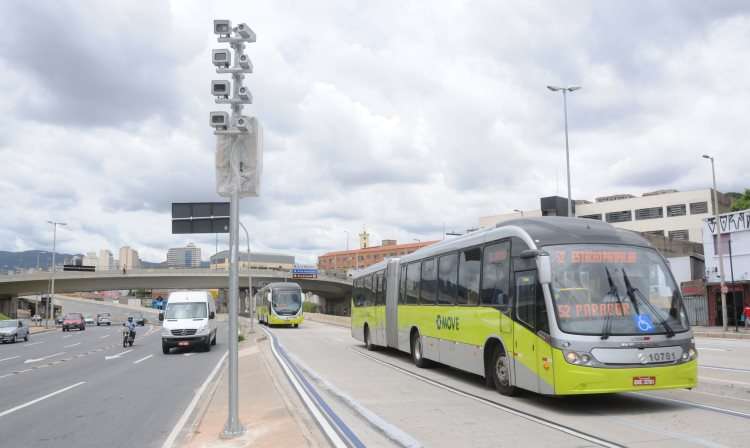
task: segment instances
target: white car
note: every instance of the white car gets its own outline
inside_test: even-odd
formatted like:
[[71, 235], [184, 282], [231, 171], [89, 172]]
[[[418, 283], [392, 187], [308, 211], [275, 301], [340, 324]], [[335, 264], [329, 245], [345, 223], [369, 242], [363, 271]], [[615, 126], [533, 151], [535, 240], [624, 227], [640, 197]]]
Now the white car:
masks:
[[0, 342], [16, 342], [18, 339], [29, 340], [29, 329], [25, 322], [18, 319], [10, 319], [8, 320], [0, 320]]
[[216, 343], [217, 326], [215, 320], [215, 314], [216, 308], [213, 298], [208, 291], [179, 291], [170, 293], [165, 311], [159, 314], [159, 320], [163, 322], [161, 334], [163, 353], [167, 355], [172, 347], [182, 347], [186, 348], [198, 346], [207, 351]]
[[84, 318], [85, 324], [91, 324], [91, 325], [95, 324], [95, 322], [92, 316], [88, 315], [87, 314]]

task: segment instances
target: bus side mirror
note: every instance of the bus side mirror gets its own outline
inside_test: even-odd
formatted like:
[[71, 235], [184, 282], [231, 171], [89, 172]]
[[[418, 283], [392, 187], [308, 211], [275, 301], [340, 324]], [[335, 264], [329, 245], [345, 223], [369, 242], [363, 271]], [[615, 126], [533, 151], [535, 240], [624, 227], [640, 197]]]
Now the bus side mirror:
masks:
[[537, 262], [538, 276], [540, 284], [549, 284], [552, 280], [551, 263], [549, 254], [541, 253], [537, 258]]
[[209, 314], [209, 319], [214, 319], [215, 317], [215, 313], [216, 312], [212, 311]]
[[164, 313], [160, 312], [158, 316], [159, 321], [163, 321], [164, 319]]

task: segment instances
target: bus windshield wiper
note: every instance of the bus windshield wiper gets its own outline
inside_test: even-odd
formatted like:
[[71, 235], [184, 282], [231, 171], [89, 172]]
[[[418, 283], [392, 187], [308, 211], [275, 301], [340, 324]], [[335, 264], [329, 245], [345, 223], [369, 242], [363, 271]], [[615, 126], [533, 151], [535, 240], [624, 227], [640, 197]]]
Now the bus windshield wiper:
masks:
[[638, 293], [638, 298], [647, 306], [654, 316], [658, 318], [660, 323], [666, 331], [667, 337], [672, 337], [676, 335], [674, 331], [661, 314], [660, 315], [651, 302], [641, 293], [639, 289], [633, 287], [628, 277], [624, 268], [623, 269], [623, 276], [627, 289], [627, 293], [634, 305], [636, 313], [640, 315], [636, 303], [635, 294]]
[[[606, 297], [614, 296], [622, 308], [622, 304], [617, 287], [613, 281], [610, 273], [607, 266], [604, 267], [609, 285], [609, 290]], [[607, 311], [603, 325], [601, 339], [605, 340], [609, 338], [611, 330], [611, 314]]]

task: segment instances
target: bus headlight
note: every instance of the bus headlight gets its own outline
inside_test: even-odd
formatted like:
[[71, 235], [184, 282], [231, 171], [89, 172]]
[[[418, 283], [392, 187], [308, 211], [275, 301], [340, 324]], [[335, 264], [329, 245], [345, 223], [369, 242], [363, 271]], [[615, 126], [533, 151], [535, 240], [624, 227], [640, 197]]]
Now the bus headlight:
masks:
[[687, 352], [683, 352], [682, 357], [681, 357], [683, 362], [685, 362], [693, 360], [697, 358], [697, 352], [696, 350], [692, 345]]
[[568, 363], [576, 365], [588, 365], [592, 362], [592, 357], [587, 353], [582, 353], [571, 351], [565, 351], [565, 358]]

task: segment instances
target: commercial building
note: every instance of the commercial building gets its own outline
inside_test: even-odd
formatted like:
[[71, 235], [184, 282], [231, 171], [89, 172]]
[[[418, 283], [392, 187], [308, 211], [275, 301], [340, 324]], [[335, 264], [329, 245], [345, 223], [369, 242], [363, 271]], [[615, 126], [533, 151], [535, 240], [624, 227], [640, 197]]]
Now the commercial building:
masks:
[[436, 241], [417, 242], [404, 244], [397, 244], [397, 240], [383, 240], [380, 246], [362, 248], [350, 250], [330, 252], [322, 255], [318, 257], [318, 269], [322, 271], [334, 271], [345, 272], [354, 269], [361, 269], [383, 260], [388, 257], [394, 257], [403, 256], [436, 242]]
[[[750, 238], [750, 209], [741, 211], [721, 214], [718, 223], [721, 234], [720, 242], [722, 246], [725, 283], [727, 287], [726, 299], [728, 312], [728, 325], [735, 325], [735, 318], [739, 317], [744, 306], [750, 305]], [[703, 220], [703, 239], [706, 269], [706, 292], [709, 321], [712, 325], [722, 325], [719, 262], [715, 233], [717, 224], [714, 217], [710, 217]]]
[[133, 249], [128, 246], [120, 247], [119, 254], [119, 264], [120, 268], [133, 269], [140, 267], [140, 260], [137, 251]]
[[170, 267], [200, 267], [201, 263], [201, 249], [197, 247], [192, 243], [189, 243], [186, 247], [174, 248], [170, 248], [167, 253], [167, 265]]
[[[594, 202], [583, 200], [574, 200], [573, 211], [575, 216], [603, 221], [617, 227], [652, 235], [660, 236], [673, 240], [682, 240], [703, 243], [702, 231], [704, 219], [714, 214], [712, 195], [713, 189], [698, 190], [682, 192], [675, 190], [661, 190], [644, 193], [640, 196], [624, 194], [597, 197]], [[556, 215], [567, 215], [567, 199], [559, 197], [547, 197], [540, 200], [540, 208], [496, 215], [482, 217], [478, 220], [480, 227], [491, 227], [501, 222], [521, 217]], [[731, 203], [730, 199], [719, 192], [719, 211], [728, 211]]]
[[82, 257], [82, 265], [85, 266], [92, 266], [98, 271], [100, 270], [98, 266], [98, 262], [99, 260], [97, 255], [96, 252], [87, 252], [85, 256]]
[[[287, 255], [252, 252], [248, 258], [247, 252], [240, 252], [238, 255], [240, 269], [246, 269], [250, 268], [257, 269], [272, 269], [291, 270], [295, 264], [295, 257]], [[221, 269], [225, 270], [229, 269], [229, 251], [221, 251], [210, 257], [210, 269]]]
[[115, 270], [116, 266], [115, 265], [114, 258], [112, 252], [106, 249], [100, 249], [98, 259], [97, 271], [108, 271]]

